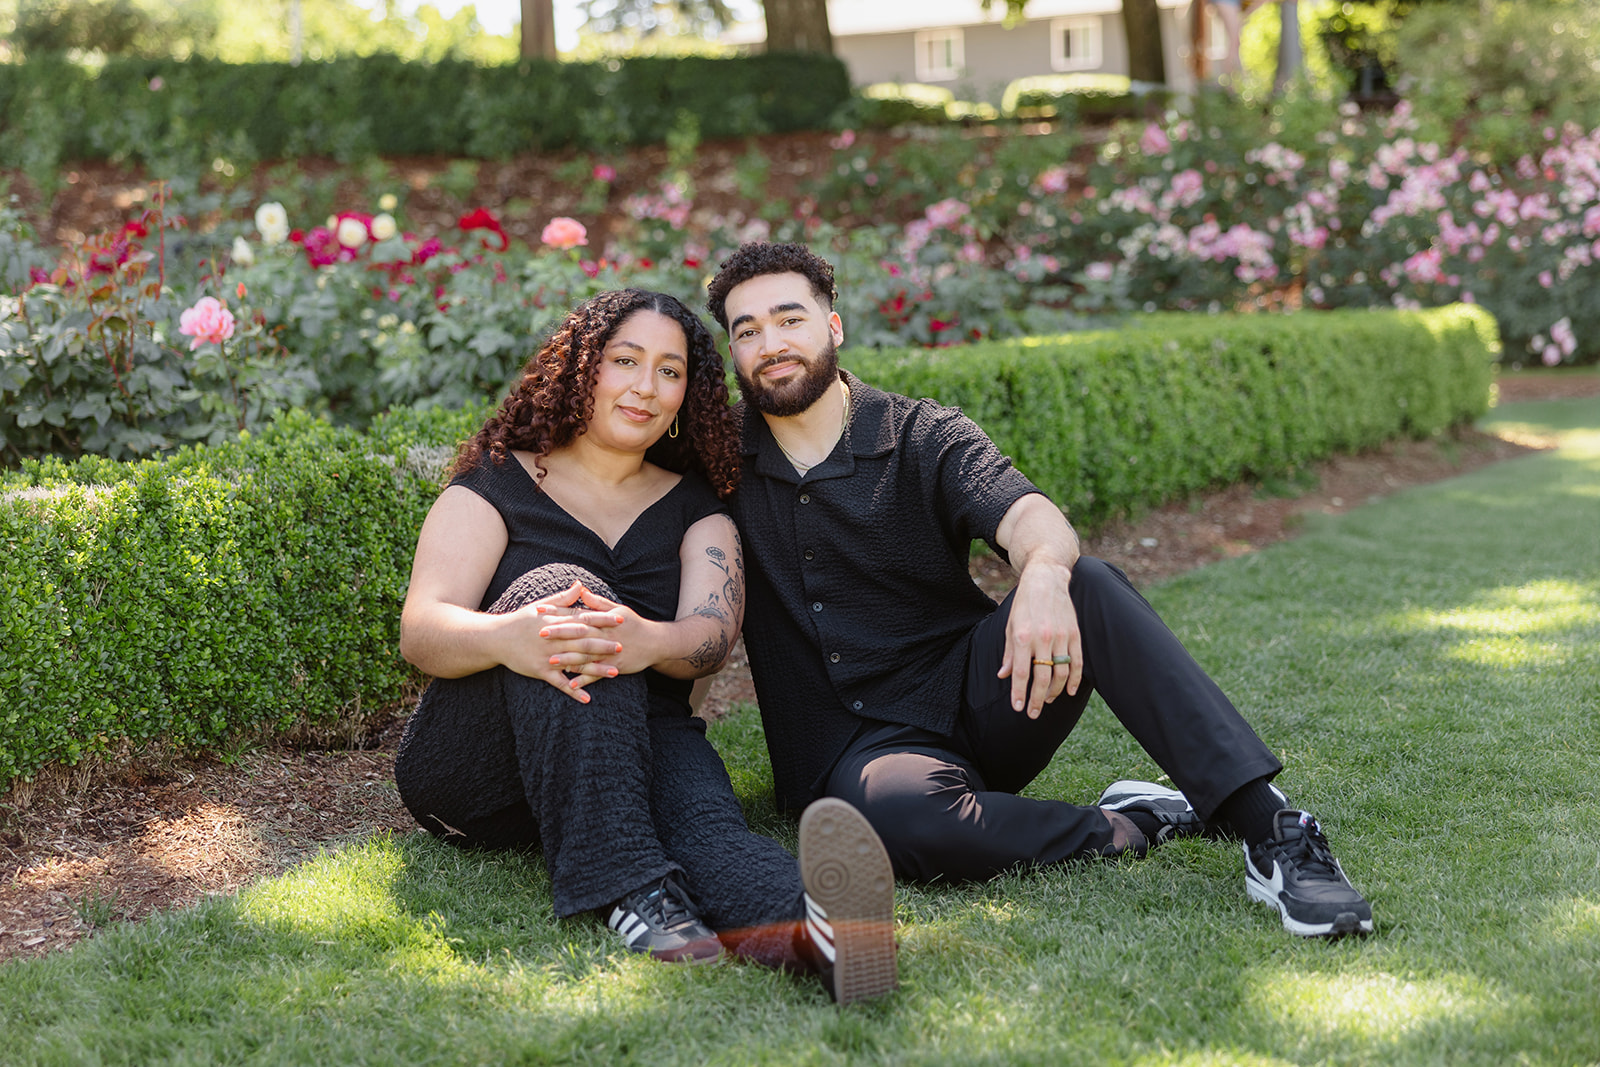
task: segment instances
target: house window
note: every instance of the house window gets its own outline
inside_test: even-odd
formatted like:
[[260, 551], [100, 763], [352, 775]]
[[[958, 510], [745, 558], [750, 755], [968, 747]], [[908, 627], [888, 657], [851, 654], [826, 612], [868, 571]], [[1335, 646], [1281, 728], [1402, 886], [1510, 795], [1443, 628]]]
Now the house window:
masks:
[[1101, 19], [1094, 17], [1082, 18], [1066, 18], [1053, 20], [1051, 24], [1052, 46], [1052, 68], [1057, 71], [1095, 70], [1102, 66], [1102, 34]]
[[964, 69], [964, 47], [963, 34], [960, 29], [942, 29], [917, 32], [915, 36], [916, 62], [916, 77], [919, 82], [948, 81], [960, 77]]

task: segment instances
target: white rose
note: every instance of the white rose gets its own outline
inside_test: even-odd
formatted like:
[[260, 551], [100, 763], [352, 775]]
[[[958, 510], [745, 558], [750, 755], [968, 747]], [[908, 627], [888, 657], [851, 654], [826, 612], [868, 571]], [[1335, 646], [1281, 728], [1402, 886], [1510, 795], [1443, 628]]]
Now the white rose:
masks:
[[383, 212], [391, 212], [397, 208], [398, 204], [398, 199], [393, 193], [386, 193], [379, 198], [378, 205]]
[[357, 219], [347, 217], [337, 221], [336, 237], [340, 245], [349, 249], [359, 248], [366, 240], [368, 235], [366, 226]]
[[229, 257], [234, 264], [244, 267], [248, 267], [254, 264], [255, 258], [252, 249], [242, 236], [235, 236]]
[[289, 232], [287, 212], [281, 204], [276, 202], [267, 202], [258, 206], [255, 213], [255, 224], [265, 244], [272, 245], [281, 243], [288, 238]]
[[385, 212], [374, 217], [371, 224], [371, 232], [374, 239], [378, 241], [385, 241], [395, 236], [398, 231], [396, 221], [389, 213]]

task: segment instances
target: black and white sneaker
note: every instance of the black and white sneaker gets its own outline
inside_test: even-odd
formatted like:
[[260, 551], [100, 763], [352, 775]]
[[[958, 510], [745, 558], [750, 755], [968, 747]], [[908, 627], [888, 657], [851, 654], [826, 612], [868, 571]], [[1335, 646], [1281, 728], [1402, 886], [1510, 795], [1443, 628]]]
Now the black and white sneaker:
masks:
[[1252, 899], [1278, 907], [1285, 930], [1302, 937], [1331, 936], [1372, 932], [1373, 924], [1370, 905], [1346, 878], [1316, 820], [1309, 813], [1285, 808], [1275, 815], [1272, 838], [1253, 846], [1245, 845], [1247, 893]]
[[800, 819], [799, 856], [806, 912], [802, 936], [809, 945], [825, 986], [836, 1003], [843, 1005], [879, 996], [897, 988], [897, 948], [894, 936], [894, 877], [891, 863], [879, 837], [859, 811], [843, 800], [825, 797], [808, 806]]
[[722, 947], [716, 933], [703, 923], [695, 912], [687, 894], [671, 874], [622, 898], [612, 908], [606, 924], [621, 936], [629, 949], [669, 962], [700, 963], [713, 961], [722, 955]]
[[[1205, 829], [1205, 824], [1181, 791], [1147, 781], [1120, 780], [1104, 789], [1097, 803], [1100, 808], [1120, 812], [1133, 818], [1152, 846], [1180, 837], [1200, 835]], [[1155, 832], [1151, 834], [1146, 827], [1155, 827]]]

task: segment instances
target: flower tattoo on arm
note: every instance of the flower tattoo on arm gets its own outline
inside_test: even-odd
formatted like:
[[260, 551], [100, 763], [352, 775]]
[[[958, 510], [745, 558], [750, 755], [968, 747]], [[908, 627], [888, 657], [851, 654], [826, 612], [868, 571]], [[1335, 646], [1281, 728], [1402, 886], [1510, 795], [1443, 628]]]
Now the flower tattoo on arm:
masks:
[[730, 625], [736, 612], [742, 605], [744, 596], [742, 551], [736, 542], [732, 560], [723, 549], [713, 545], [706, 549], [707, 558], [725, 575], [722, 591], [708, 594], [706, 601], [694, 609], [690, 614], [716, 620], [720, 625], [719, 632], [686, 657], [685, 661], [697, 670], [719, 664], [726, 659], [735, 636]]

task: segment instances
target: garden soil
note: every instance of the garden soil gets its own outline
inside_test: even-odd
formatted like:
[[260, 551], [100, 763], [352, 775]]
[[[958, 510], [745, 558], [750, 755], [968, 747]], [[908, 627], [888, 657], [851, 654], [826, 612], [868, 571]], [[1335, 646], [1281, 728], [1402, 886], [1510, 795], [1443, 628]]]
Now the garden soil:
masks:
[[[159, 910], [188, 906], [208, 895], [230, 893], [323, 851], [377, 833], [419, 832], [394, 793], [391, 762], [404, 724], [403, 708], [348, 749], [266, 742], [227, 759], [150, 755], [47, 774], [0, 799], [0, 961], [67, 950], [109, 922], [138, 921]], [[1373, 453], [1332, 459], [1305, 474], [1298, 495], [1274, 495], [1247, 484], [1201, 495], [1099, 531], [1083, 548], [1123, 567], [1140, 587], [1213, 561], [1249, 553], [1293, 535], [1308, 512], [1341, 513], [1392, 493], [1551, 446], [1539, 440], [1509, 440], [1467, 431], [1445, 439], [1393, 443]], [[148, 194], [138, 174], [109, 167], [81, 167], [51, 203], [31, 194], [21, 176], [9, 175], [39, 233], [57, 241], [121, 224]], [[508, 231], [528, 241], [551, 215], [576, 214], [577, 197], [557, 176], [564, 159], [485, 164], [469, 197], [475, 206], [528, 205], [531, 210], [509, 213]], [[825, 133], [762, 141], [772, 195], [795, 195], [831, 157]], [[414, 190], [407, 209], [419, 230], [447, 229], [466, 204], [435, 188], [444, 161], [410, 161], [399, 168]], [[730, 174], [748, 145], [703, 146], [695, 164], [699, 200], [717, 209], [740, 202]], [[1544, 376], [1534, 373], [1501, 377], [1501, 398], [1514, 400], [1600, 393], [1600, 376]], [[713, 717], [754, 697], [741, 647], [717, 679], [700, 713]], [[619, 165], [611, 200], [647, 186], [668, 164], [664, 150], [641, 150]], [[1013, 580], [1008, 568], [990, 556], [974, 562], [974, 580], [998, 596]]]

